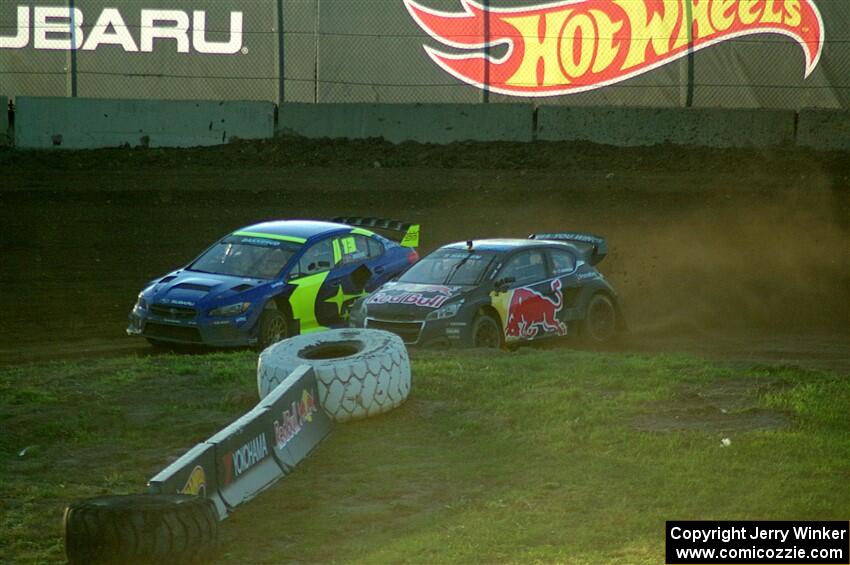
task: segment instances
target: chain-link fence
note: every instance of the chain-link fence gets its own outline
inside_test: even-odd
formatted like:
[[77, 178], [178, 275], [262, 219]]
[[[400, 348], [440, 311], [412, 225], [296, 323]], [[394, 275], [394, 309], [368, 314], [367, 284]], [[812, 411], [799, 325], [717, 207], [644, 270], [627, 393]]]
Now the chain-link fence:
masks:
[[536, 0], [127, 0], [0, 0], [0, 94], [11, 96], [74, 96], [92, 98], [192, 99], [324, 103], [519, 103], [677, 107], [850, 108], [850, 3], [845, 0], [591, 0], [556, 2]]

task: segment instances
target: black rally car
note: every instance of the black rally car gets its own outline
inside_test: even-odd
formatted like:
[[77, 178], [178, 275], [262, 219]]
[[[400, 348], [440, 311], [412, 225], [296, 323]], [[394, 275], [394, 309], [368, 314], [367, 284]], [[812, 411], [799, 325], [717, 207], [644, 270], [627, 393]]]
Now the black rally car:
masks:
[[607, 254], [607, 245], [601, 237], [579, 233], [531, 234], [528, 239], [488, 239], [453, 243], [442, 247], [422, 259], [397, 278], [384, 284], [371, 294], [358, 300], [352, 307], [350, 321], [353, 326], [388, 330], [398, 334], [409, 344], [447, 343], [475, 347], [511, 347], [528, 341], [567, 335], [581, 335], [591, 342], [602, 343], [609, 341], [625, 326], [616, 292], [595, 267]]

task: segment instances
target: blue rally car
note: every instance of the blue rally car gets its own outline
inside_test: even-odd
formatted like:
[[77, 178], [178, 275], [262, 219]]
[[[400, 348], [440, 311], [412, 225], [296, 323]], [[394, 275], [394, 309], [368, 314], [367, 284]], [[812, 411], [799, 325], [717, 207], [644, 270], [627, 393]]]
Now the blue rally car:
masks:
[[[286, 337], [347, 325], [348, 311], [354, 300], [367, 294], [417, 261], [419, 226], [373, 218], [338, 218], [331, 222], [298, 220], [272, 221], [249, 226], [226, 235], [185, 267], [151, 281], [141, 293], [129, 317], [128, 334], [145, 337], [154, 346], [173, 344], [200, 344], [219, 347], [255, 346], [263, 348]], [[398, 243], [371, 230], [405, 233]]]
[[483, 239], [446, 245], [426, 256], [394, 280], [387, 282], [370, 295], [356, 301], [351, 310], [350, 322], [353, 326], [387, 330], [399, 334], [407, 344], [444, 344], [475, 347], [512, 348], [525, 342], [561, 336], [583, 336], [588, 343], [599, 344], [607, 342], [626, 329], [617, 293], [595, 266], [607, 256], [607, 245], [603, 238], [589, 234], [565, 232], [533, 235], [526, 239]]

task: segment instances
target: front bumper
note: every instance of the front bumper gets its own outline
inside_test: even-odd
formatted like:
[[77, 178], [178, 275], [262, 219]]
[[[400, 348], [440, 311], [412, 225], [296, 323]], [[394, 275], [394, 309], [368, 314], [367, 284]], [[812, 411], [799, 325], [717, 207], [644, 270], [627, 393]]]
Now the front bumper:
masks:
[[389, 331], [400, 336], [405, 344], [426, 346], [437, 345], [460, 345], [466, 338], [468, 324], [453, 318], [441, 320], [427, 320], [405, 321], [374, 317], [367, 317], [363, 322], [361, 327]]
[[200, 324], [195, 320], [179, 320], [167, 319], [151, 315], [142, 315], [134, 312], [129, 315], [129, 323], [126, 331], [128, 335], [143, 337], [165, 342], [185, 344], [205, 345], [215, 347], [243, 347], [257, 344], [257, 338], [251, 330], [251, 326], [243, 320], [240, 324], [239, 319], [229, 320], [218, 320], [204, 324]]

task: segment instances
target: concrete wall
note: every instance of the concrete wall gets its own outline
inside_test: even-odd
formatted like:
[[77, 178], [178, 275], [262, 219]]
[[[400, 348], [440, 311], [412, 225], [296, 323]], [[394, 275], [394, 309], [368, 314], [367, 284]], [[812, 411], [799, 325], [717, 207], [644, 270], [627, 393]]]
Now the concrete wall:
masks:
[[826, 150], [850, 150], [850, 111], [839, 111], [811, 109], [800, 111], [799, 115], [797, 133], [797, 145]]
[[53, 148], [82, 149], [123, 146], [178, 147], [207, 146], [225, 143], [235, 137], [243, 139], [271, 138], [274, 131], [274, 104], [267, 102], [161, 101], [147, 100], [106, 100], [96, 99], [19, 97], [16, 101], [15, 130], [16, 146], [22, 148]]
[[8, 98], [5, 96], [0, 96], [0, 146], [8, 145], [11, 141], [8, 134], [10, 133], [8, 130], [9, 126], [8, 119]]
[[789, 110], [689, 108], [684, 109], [646, 108], [541, 106], [535, 111], [531, 105], [505, 104], [284, 104], [279, 113], [279, 123], [275, 131], [274, 105], [267, 102], [157, 101], [18, 97], [13, 131], [8, 136], [7, 98], [0, 95], [0, 146], [14, 141], [20, 148], [57, 148], [80, 149], [123, 146], [176, 147], [217, 145], [234, 139], [266, 139], [278, 134], [318, 138], [340, 138], [357, 139], [379, 137], [395, 143], [407, 141], [443, 144], [461, 141], [582, 141], [619, 146], [646, 146], [664, 143], [717, 147], [762, 147], [794, 144], [824, 150], [850, 150], [850, 111], [804, 110], [798, 114]]
[[766, 146], [793, 143], [794, 133], [795, 111], [783, 110], [696, 108], [668, 109], [606, 107], [587, 107], [583, 108], [542, 106], [538, 110], [537, 139], [548, 140], [590, 141], [596, 143], [623, 146], [642, 146], [666, 143], [721, 147], [735, 147]]
[[391, 142], [413, 141], [438, 144], [469, 140], [482, 141], [531, 141], [533, 137], [533, 107], [529, 105], [475, 104], [284, 104], [279, 111], [278, 134], [303, 136], [310, 138], [342, 138], [357, 139], [381, 137]]

